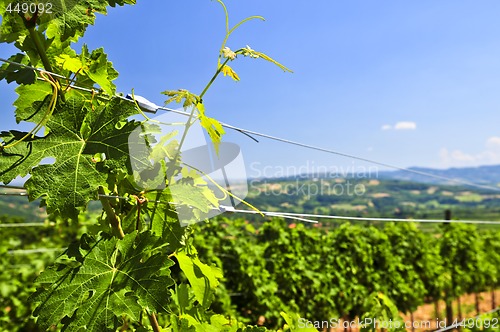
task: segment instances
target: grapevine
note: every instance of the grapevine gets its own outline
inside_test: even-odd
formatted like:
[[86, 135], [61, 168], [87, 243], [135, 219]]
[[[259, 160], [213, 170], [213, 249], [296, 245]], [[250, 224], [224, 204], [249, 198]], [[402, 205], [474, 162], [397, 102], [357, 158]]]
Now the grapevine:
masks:
[[[152, 140], [148, 130], [154, 130], [157, 124], [145, 115], [144, 121], [130, 120], [133, 115], [144, 114], [136, 104], [117, 95], [113, 81], [119, 76], [103, 49], [90, 50], [84, 44], [79, 54], [73, 47], [93, 22], [97, 14], [106, 14], [109, 7], [133, 5], [136, 0], [83, 1], [59, 0], [46, 7], [43, 2], [36, 5], [2, 0], [0, 4], [1, 19], [0, 42], [13, 43], [20, 51], [8, 60], [27, 66], [22, 69], [6, 64], [1, 67], [2, 77], [18, 83], [15, 115], [17, 120], [35, 124], [27, 134], [13, 130], [0, 133], [0, 182], [7, 184], [19, 176], [31, 176], [25, 184], [30, 200], [41, 199], [50, 217], [56, 220], [77, 220], [91, 200], [100, 200], [103, 212], [92, 226], [36, 279], [37, 290], [29, 297], [36, 307], [33, 314], [40, 329], [45, 330], [58, 326], [70, 331], [77, 330], [102, 331], [150, 326], [155, 332], [166, 326], [172, 331], [184, 331], [187, 327], [204, 332], [208, 326], [229, 330], [244, 329], [243, 325], [209, 313], [214, 292], [222, 276], [220, 269], [201, 262], [190, 240], [192, 227], [182, 227], [176, 212], [182, 205], [189, 206], [197, 217], [218, 206], [219, 200], [200, 178], [204, 175], [188, 169], [182, 161], [181, 149], [188, 130], [199, 121], [210, 137], [217, 151], [224, 133], [221, 123], [207, 115], [202, 99], [221, 73], [240, 79], [227, 64], [239, 55], [263, 59], [277, 65], [285, 71], [289, 70], [265, 54], [246, 47], [229, 53], [225, 44], [233, 31], [251, 18], [244, 20], [230, 30], [227, 7], [220, 1], [226, 16], [226, 33], [215, 73], [201, 93], [197, 95], [186, 90], [168, 90], [164, 92], [169, 101], [181, 102], [189, 113], [182, 139], [170, 143], [173, 148], [163, 161], [157, 158], [151, 170], [158, 166], [164, 170], [163, 185], [151, 188], [142, 188], [136, 181], [130, 167], [131, 160], [141, 158], [130, 154], [128, 140], [134, 130], [144, 128], [147, 139]], [[175, 182], [182, 190], [176, 206], [172, 205], [170, 186]], [[171, 268], [177, 265], [186, 277], [172, 276]], [[145, 147], [145, 154], [156, 156], [157, 152], [150, 144]], [[73, 85], [87, 87], [92, 93], [74, 89]], [[46, 158], [52, 158], [54, 163], [40, 164]], [[110, 197], [128, 197], [124, 203]], [[189, 298], [189, 304], [178, 299]], [[40, 72], [30, 68], [43, 68]]]
[[[27, 258], [19, 261], [25, 266], [2, 274], [1, 323], [11, 330], [124, 331], [264, 331], [268, 328], [295, 331], [302, 316], [310, 320], [373, 318], [401, 320], [399, 312], [410, 313], [426, 301], [452, 300], [468, 292], [494, 291], [499, 285], [500, 239], [496, 233], [483, 234], [473, 227], [453, 224], [442, 228], [439, 237], [430, 237], [411, 224], [389, 224], [384, 227], [364, 227], [346, 224], [321, 230], [274, 220], [260, 227], [243, 220], [221, 219], [216, 223], [182, 225], [177, 210], [186, 206], [196, 221], [218, 207], [220, 201], [229, 196], [253, 209], [258, 208], [221, 187], [207, 174], [184, 161], [182, 151], [188, 130], [199, 125], [207, 132], [217, 152], [225, 133], [220, 122], [210, 116], [204, 101], [210, 88], [223, 75], [237, 82], [241, 79], [231, 64], [243, 57], [265, 60], [287, 73], [291, 70], [269, 56], [248, 46], [232, 48], [228, 46], [231, 34], [243, 24], [263, 17], [251, 16], [230, 27], [227, 7], [219, 0], [225, 15], [225, 34], [217, 56], [213, 74], [199, 94], [183, 89], [165, 90], [166, 103], [180, 103], [187, 115], [182, 138], [176, 139], [171, 131], [157, 140], [162, 144], [152, 145], [162, 122], [148, 117], [140, 107], [135, 95], [129, 101], [117, 93], [114, 81], [119, 76], [103, 48], [89, 50], [85, 44], [77, 51], [75, 46], [98, 15], [107, 13], [110, 8], [136, 4], [134, 0], [55, 0], [26, 6], [27, 2], [0, 0], [0, 43], [13, 43], [18, 50], [0, 69], [0, 79], [16, 85], [15, 117], [17, 121], [30, 123], [32, 129], [26, 132], [12, 130], [0, 133], [0, 183], [8, 184], [18, 177], [31, 176], [25, 184], [30, 200], [40, 200], [50, 217], [42, 231], [9, 231], [1, 234], [8, 240], [0, 243], [1, 266], [21, 265], [10, 255], [23, 244], [29, 249], [45, 246], [49, 251], [42, 253], [32, 271], [26, 268]], [[145, 139], [141, 156], [131, 154], [129, 140], [138, 128]], [[99, 215], [88, 216], [86, 209], [90, 202], [98, 202], [101, 206]], [[132, 163], [145, 164], [142, 174], [133, 173]], [[218, 197], [207, 185], [215, 185], [223, 195]], [[177, 197], [172, 192], [173, 184], [177, 186]], [[132, 116], [142, 116], [143, 120], [131, 120]]]

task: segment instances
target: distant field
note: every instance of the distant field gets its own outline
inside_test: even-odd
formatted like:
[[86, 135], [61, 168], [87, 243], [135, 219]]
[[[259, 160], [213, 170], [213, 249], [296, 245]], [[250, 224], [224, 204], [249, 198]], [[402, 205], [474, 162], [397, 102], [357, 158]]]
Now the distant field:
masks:
[[364, 217], [443, 219], [445, 210], [452, 210], [452, 219], [485, 220], [500, 221], [500, 194], [497, 192], [479, 189], [473, 189], [450, 185], [429, 184], [397, 180], [381, 179], [377, 180], [369, 179], [302, 179], [289, 179], [253, 181], [249, 189], [248, 201], [255, 206], [263, 210]]
[[[473, 190], [459, 186], [428, 184], [396, 180], [350, 179], [271, 179], [251, 182], [246, 200], [253, 205], [262, 210], [287, 212], [366, 217], [443, 219], [445, 210], [450, 209], [454, 219], [483, 220], [500, 220], [500, 193], [483, 190]], [[46, 217], [45, 210], [39, 207], [39, 201], [29, 203], [27, 197], [11, 196], [0, 196], [0, 215], [24, 217], [28, 221], [37, 221], [42, 220]], [[94, 211], [99, 202], [90, 205], [90, 210]], [[251, 220], [263, 220], [256, 216], [247, 216]], [[426, 225], [421, 228], [433, 228], [432, 224]]]
[[29, 202], [28, 197], [16, 196], [6, 196], [1, 193], [15, 193], [19, 192], [19, 191], [0, 188], [0, 216], [15, 216], [24, 218], [27, 221], [39, 221], [44, 220], [47, 216], [45, 209], [39, 207], [40, 201]]

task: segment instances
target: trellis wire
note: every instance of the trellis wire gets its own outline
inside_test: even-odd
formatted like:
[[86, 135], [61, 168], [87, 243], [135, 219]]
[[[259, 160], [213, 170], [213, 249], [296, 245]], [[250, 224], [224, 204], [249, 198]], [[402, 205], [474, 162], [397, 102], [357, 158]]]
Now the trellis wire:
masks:
[[[426, 219], [412, 219], [390, 218], [381, 218], [359, 217], [342, 216], [334, 215], [329, 215], [311, 214], [301, 213], [279, 212], [267, 212], [270, 216], [283, 217], [311, 218], [326, 219], [348, 220], [359, 221], [370, 221], [393, 222], [435, 223], [453, 223], [476, 224], [483, 224], [496, 225], [500, 226], [500, 221], [490, 221], [468, 220], [448, 220]], [[259, 214], [259, 212], [255, 211], [234, 209], [226, 207], [226, 212], [244, 213], [251, 214]]]
[[0, 228], [11, 228], [30, 227], [53, 227], [56, 225], [53, 223], [47, 224], [40, 222], [38, 223], [16, 223], [0, 224]]
[[[318, 221], [309, 219], [310, 218], [361, 221], [368, 221], [393, 222], [428, 223], [460, 223], [467, 224], [500, 225], [500, 221], [470, 220], [455, 220], [433, 219], [413, 219], [391, 218], [356, 217], [348, 216], [330, 215], [314, 214], [273, 211], [262, 211], [237, 209], [231, 206], [225, 206], [221, 205], [218, 209], [212, 209], [222, 212], [237, 213], [257, 215], [261, 215], [269, 217], [280, 217], [293, 220], [303, 221], [311, 223], [318, 223]], [[132, 198], [115, 195], [99, 195], [100, 197], [125, 200], [129, 200]], [[163, 201], [150, 201], [154, 203], [175, 205], [179, 203]], [[2, 226], [5, 225], [12, 225], [10, 224], [0, 224], [0, 227], [16, 227], [14, 226]]]
[[40, 248], [36, 249], [25, 249], [11, 250], [6, 252], [10, 255], [22, 255], [42, 253], [53, 252], [62, 252], [67, 249], [65, 248]]

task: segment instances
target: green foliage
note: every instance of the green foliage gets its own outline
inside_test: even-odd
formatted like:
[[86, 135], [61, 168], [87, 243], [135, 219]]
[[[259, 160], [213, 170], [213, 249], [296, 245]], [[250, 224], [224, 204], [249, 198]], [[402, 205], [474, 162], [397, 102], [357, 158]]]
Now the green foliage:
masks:
[[485, 284], [493, 289], [496, 289], [500, 282], [500, 233], [487, 232], [486, 234], [480, 234], [484, 242], [483, 246], [483, 250], [488, 249], [488, 254], [484, 256], [486, 268], [484, 269], [485, 273]]
[[16, 122], [27, 121], [36, 123], [40, 122], [43, 116], [47, 111], [49, 104], [49, 98], [52, 94], [52, 87], [44, 82], [38, 81], [33, 84], [25, 85], [21, 85], [15, 90], [19, 96], [14, 103], [16, 110]]
[[[134, 113], [134, 108], [128, 103], [118, 98], [112, 100], [99, 106], [95, 111], [91, 111], [88, 100], [80, 93], [74, 90], [66, 93], [66, 101], [60, 104], [45, 126], [49, 134], [43, 137], [30, 137], [23, 140], [23, 134], [14, 131], [2, 133], [0, 137], [6, 144], [20, 143], [3, 150], [0, 160], [0, 181], [8, 183], [17, 176], [32, 175], [26, 184], [31, 199], [44, 198], [48, 212], [75, 218], [78, 213], [77, 208], [86, 206], [89, 201], [96, 198], [96, 187], [107, 186], [108, 173], [116, 169], [117, 165], [125, 165], [128, 157], [128, 135], [138, 124], [134, 122], [127, 122], [121, 127], [117, 125], [118, 121], [123, 121]], [[18, 116], [24, 117], [32, 104], [24, 97], [17, 100]], [[97, 153], [103, 153], [106, 157], [105, 161], [96, 164], [92, 158]], [[54, 164], [38, 165], [44, 158], [55, 158]], [[32, 90], [27, 91], [23, 90], [23, 96]]]
[[30, 17], [30, 14], [19, 15], [15, 12], [7, 12], [6, 9], [10, 3], [16, 3], [16, 1], [1, 0], [0, 5], [0, 13], [3, 19], [2, 25], [0, 28], [0, 41], [5, 42], [17, 42], [24, 46], [25, 39], [29, 34], [25, 25], [26, 21], [33, 26], [36, 26], [40, 32], [45, 32], [49, 39], [55, 38], [65, 42], [68, 39], [78, 38], [82, 36], [89, 25], [93, 25], [96, 17], [94, 13], [107, 14], [107, 5], [112, 6], [130, 4], [135, 4], [136, 0], [112, 0], [108, 1], [90, 0], [85, 1], [69, 0], [55, 0], [50, 2], [52, 5], [52, 13], [44, 13], [34, 17]]
[[[336, 296], [337, 286], [331, 288], [325, 282], [324, 274], [329, 272], [324, 270], [326, 257], [320, 248], [325, 239], [317, 232], [311, 232], [301, 224], [290, 229], [285, 223], [266, 224], [259, 232], [258, 241], [263, 245], [268, 242], [263, 254], [266, 261], [266, 268], [272, 276], [276, 276], [275, 282], [278, 286], [278, 292], [280, 300], [289, 305], [293, 311], [302, 313], [306, 312], [311, 313], [316, 312], [311, 316], [306, 317], [311, 320], [319, 320], [335, 316], [335, 306], [333, 301]], [[275, 314], [278, 318], [281, 314], [276, 310]], [[315, 298], [314, 302], [307, 300], [309, 298]], [[305, 289], [302, 285], [311, 285]]]
[[196, 106], [199, 112], [199, 118], [201, 126], [207, 131], [214, 145], [218, 154], [218, 148], [223, 136], [225, 132], [221, 124], [216, 120], [205, 115], [205, 108], [203, 104], [199, 103]]
[[[28, 301], [30, 294], [36, 290], [33, 281], [37, 275], [53, 262], [57, 255], [62, 252], [61, 248], [76, 238], [78, 230], [75, 224], [56, 224], [47, 222], [40, 224], [44, 227], [16, 227], [0, 228], [0, 264], [2, 268], [0, 272], [0, 331], [39, 331], [31, 314], [35, 306]], [[15, 226], [26, 222], [23, 219], [0, 216], [1, 225]]]
[[285, 312], [281, 312], [281, 315], [284, 319], [286, 323], [284, 326], [283, 331], [284, 332], [302, 331], [303, 332], [315, 332], [318, 330], [317, 329], [310, 327], [312, 328], [304, 327], [300, 327], [298, 322], [300, 321], [300, 315], [296, 314], [289, 314]]
[[483, 243], [477, 230], [473, 225], [457, 224], [452, 224], [443, 225], [443, 235], [439, 242], [441, 254], [442, 257], [448, 257], [443, 264], [445, 281], [444, 285], [446, 296], [453, 298], [465, 293], [474, 292], [485, 288], [485, 277], [489, 266], [485, 262]]
[[219, 285], [219, 279], [222, 278], [222, 272], [218, 268], [209, 266], [203, 263], [192, 253], [189, 255], [183, 251], [178, 251], [175, 256], [182, 270], [188, 279], [194, 294], [195, 298], [202, 307], [208, 309], [211, 303], [214, 289]]
[[[277, 219], [256, 229], [253, 224], [238, 219], [234, 220], [222, 219], [219, 224], [211, 223], [199, 226], [200, 230], [195, 232], [195, 244], [202, 260], [210, 261], [222, 268], [224, 277], [221, 290], [214, 301], [213, 309], [218, 313], [231, 312], [241, 319], [250, 322], [255, 322], [264, 317], [266, 327], [276, 328], [284, 324], [280, 310], [297, 313], [309, 321], [322, 322], [332, 318], [350, 320], [363, 317], [382, 322], [393, 321], [394, 331], [399, 331], [402, 324], [399, 312], [411, 312], [424, 303], [443, 299], [447, 290], [452, 262], [459, 265], [452, 269], [469, 269], [468, 278], [455, 277], [457, 288], [462, 290], [454, 296], [462, 295], [467, 292], [479, 292], [497, 288], [498, 270], [489, 268], [478, 269], [476, 261], [480, 258], [483, 265], [490, 266], [497, 260], [498, 232], [485, 232], [479, 237], [474, 237], [475, 227], [466, 227], [473, 238], [466, 240], [460, 230], [461, 237], [454, 235], [455, 247], [464, 248], [471, 245], [477, 258], [469, 262], [463, 259], [463, 251], [446, 252], [446, 256], [441, 255], [442, 241], [451, 234], [429, 234], [421, 231], [412, 223], [390, 223], [382, 227], [369, 227], [347, 224], [336, 227], [320, 228], [289, 224]], [[465, 286], [472, 280], [487, 280], [471, 290]], [[463, 226], [452, 224], [459, 230]]]
[[[208, 224], [203, 227], [179, 219], [178, 211], [188, 211], [194, 220], [204, 219], [208, 212], [218, 207], [219, 200], [209, 188], [202, 172], [183, 164], [181, 151], [188, 129], [198, 124], [207, 131], [217, 151], [225, 133], [221, 123], [209, 116], [202, 99], [220, 74], [239, 80], [239, 75], [227, 64], [241, 56], [264, 59], [285, 71], [290, 70], [265, 54], [246, 47], [233, 51], [226, 46], [229, 37], [242, 24], [261, 17], [252, 15], [230, 28], [227, 9], [220, 0], [226, 16], [226, 31], [213, 75], [199, 95], [186, 90], [166, 90], [167, 102], [179, 103], [189, 112], [182, 138], [177, 140], [174, 133], [168, 133], [155, 142], [159, 124], [145, 116], [135, 103], [116, 96], [114, 81], [118, 75], [103, 49], [90, 50], [84, 44], [79, 53], [72, 47], [94, 21], [96, 13], [106, 14], [107, 8], [136, 3], [132, 0], [87, 1], [53, 0], [54, 14], [20, 15], [7, 12], [9, 1], [0, 0], [0, 42], [14, 43], [20, 53], [12, 55], [10, 59], [31, 67], [41, 67], [58, 75], [9, 64], [0, 66], [0, 79], [18, 84], [15, 117], [18, 122], [29, 122], [35, 126], [29, 133], [12, 130], [0, 133], [0, 182], [8, 183], [19, 176], [31, 176], [25, 185], [31, 200], [40, 199], [55, 227], [63, 236], [27, 233], [17, 241], [11, 236], [1, 236], [0, 255], [2, 267], [15, 263], [8, 250], [21, 244], [46, 245], [59, 248], [71, 242], [67, 250], [47, 269], [48, 255], [36, 261], [31, 271], [25, 268], [1, 274], [0, 301], [2, 308], [1, 322], [10, 328], [106, 331], [124, 330], [185, 331], [266, 331], [265, 327], [246, 325], [259, 323], [286, 331], [297, 331], [300, 316], [312, 320], [364, 317], [399, 321], [399, 310], [410, 312], [426, 300], [448, 299], [467, 293], [498, 287], [499, 259], [500, 241], [497, 234], [482, 238], [474, 227], [459, 225], [445, 226], [439, 239], [424, 234], [414, 226], [390, 224], [384, 228], [343, 225], [337, 228], [320, 229], [274, 221], [258, 229], [248, 222], [222, 220], [222, 225]], [[100, 215], [91, 219], [91, 225], [84, 227], [78, 222], [91, 200], [98, 200], [102, 207]], [[130, 136], [136, 128], [143, 129], [140, 155], [131, 157], [128, 149]], [[310, 208], [337, 203], [336, 197], [319, 195], [318, 201], [307, 200]], [[371, 200], [372, 206], [397, 206], [395, 197]], [[131, 168], [134, 163], [143, 164], [145, 170], [140, 175]], [[143, 121], [130, 120], [131, 115], [144, 115]], [[92, 92], [78, 91], [72, 84], [85, 87]], [[451, 199], [440, 197], [437, 204]], [[31, 281], [45, 268], [32, 285]], [[31, 303], [26, 307], [29, 292]], [[30, 316], [32, 309], [36, 322]]]
[[[6, 80], [7, 84], [15, 81], [18, 84], [31, 84], [35, 82], [36, 76], [34, 70], [28, 68], [13, 64], [9, 63], [3, 63], [0, 67], [0, 80]], [[28, 58], [24, 55], [19, 53], [11, 56], [8, 60], [14, 62], [19, 63], [24, 65], [28, 65]]]
[[137, 321], [141, 311], [167, 312], [168, 287], [174, 283], [170, 276], [169, 267], [174, 264], [165, 253], [155, 253], [157, 238], [146, 231], [139, 234], [133, 233], [127, 234], [123, 240], [108, 237], [104, 234], [98, 239], [83, 237], [79, 244], [68, 249], [68, 253], [60, 258], [60, 262], [46, 270], [35, 281], [41, 286], [31, 299], [40, 305], [33, 314], [38, 317], [37, 322], [43, 330], [64, 321], [65, 328], [76, 330], [83, 328], [90, 331], [114, 330], [123, 324], [117, 322], [116, 317], [125, 316]]
[[[371, 309], [363, 314], [362, 319], [364, 320], [368, 319], [376, 322], [375, 319], [381, 322], [391, 322], [392, 325], [389, 325], [393, 328], [388, 328], [389, 331], [395, 331], [393, 332], [402, 331], [402, 332], [406, 331], [403, 320], [399, 315], [398, 309], [396, 306], [388, 297], [381, 293], [372, 293], [366, 300], [366, 306]], [[375, 324], [372, 325], [368, 324], [360, 329], [362, 332], [369, 331], [376, 331], [380, 328]]]
[[165, 103], [168, 104], [174, 102], [178, 103], [182, 103], [182, 106], [185, 108], [192, 107], [190, 106], [195, 106], [199, 103], [201, 98], [197, 95], [190, 92], [184, 89], [181, 89], [177, 90], [167, 90], [161, 93], [169, 97]]
[[95, 82], [109, 95], [114, 95], [116, 87], [112, 82], [114, 80], [118, 77], [118, 73], [107, 59], [107, 56], [102, 47], [89, 53], [87, 46], [85, 44], [82, 48], [82, 52], [79, 60], [72, 58], [68, 58], [64, 63], [66, 66], [68, 71], [75, 73], [82, 71], [83, 75], [78, 76], [77, 84], [87, 85], [91, 85]]
[[[233, 312], [241, 316], [244, 321], [254, 323], [258, 321], [260, 315], [265, 315], [266, 319], [275, 323], [281, 318], [280, 311], [285, 310], [289, 311], [289, 305], [281, 300], [278, 293], [279, 289], [277, 282], [273, 277], [273, 272], [266, 269], [265, 246], [256, 244], [256, 231], [253, 226], [240, 220], [232, 221], [222, 220], [220, 225], [214, 222], [204, 225], [202, 229], [195, 233], [195, 245], [199, 250], [199, 254], [202, 260], [215, 264], [223, 269], [224, 281], [224, 289], [217, 294], [217, 298], [212, 307], [220, 312]], [[231, 293], [236, 294], [233, 298]], [[233, 311], [235, 305], [237, 310]]]
[[[90, 51], [84, 43], [79, 54], [73, 47], [89, 26], [94, 24], [97, 13], [106, 14], [109, 7], [134, 4], [136, 0], [57, 0], [44, 3], [51, 11], [42, 11], [38, 3], [36, 13], [19, 13], [15, 8], [24, 1], [0, 1], [0, 42], [11, 43], [21, 52], [8, 58], [27, 66], [45, 69], [38, 71], [12, 64], [5, 64], [0, 67], [0, 79], [19, 84], [16, 90], [18, 97], [14, 104], [17, 122], [29, 122], [35, 126], [28, 132], [12, 130], [0, 133], [0, 183], [8, 184], [19, 176], [30, 176], [25, 186], [31, 200], [39, 199], [56, 225], [77, 225], [78, 229], [71, 231], [73, 244], [55, 262], [36, 278], [36, 292], [29, 298], [35, 307], [36, 328], [32, 319], [26, 325], [30, 329], [81, 331], [145, 330], [148, 324], [156, 331], [260, 331], [265, 329], [248, 326], [229, 317], [212, 313], [210, 307], [222, 276], [220, 269], [201, 262], [191, 244], [192, 229], [186, 226], [191, 220], [180, 220], [179, 211], [187, 211], [193, 222], [205, 219], [208, 213], [219, 205], [219, 200], [202, 177], [207, 175], [182, 163], [181, 150], [188, 130], [198, 121], [211, 138], [217, 151], [224, 132], [221, 123], [207, 115], [202, 98], [222, 71], [223, 66], [217, 69], [203, 91], [198, 95], [185, 90], [165, 91], [169, 101], [181, 102], [191, 112], [181, 139], [176, 141], [174, 133], [167, 133], [153, 148], [158, 123], [145, 116], [136, 103], [117, 95], [113, 81], [119, 76], [102, 48]], [[77, 222], [92, 200], [99, 200], [103, 209], [89, 227], [79, 227]], [[8, 314], [2, 316], [2, 321], [28, 315], [31, 308], [17, 312], [18, 304], [15, 297], [11, 302], [1, 300]], [[140, 154], [131, 156], [129, 149], [130, 139], [140, 139]], [[1, 287], [2, 297], [11, 296], [20, 287]], [[144, 171], [139, 174], [131, 165], [143, 165]], [[144, 121], [130, 120], [137, 113], [144, 116]], [[0, 252], [4, 254], [8, 245], [1, 243]], [[223, 73], [238, 77], [227, 67]], [[144, 129], [136, 138], [135, 129]], [[26, 281], [27, 276], [19, 275], [19, 280]]]
[[442, 288], [442, 269], [441, 258], [436, 250], [437, 246], [427, 245], [436, 242], [424, 234], [413, 224], [398, 223], [400, 224], [389, 224], [384, 227], [384, 231], [387, 236], [390, 243], [390, 252], [394, 258], [394, 264], [396, 271], [390, 275], [388, 282], [388, 292], [385, 294], [398, 303], [398, 309], [403, 312], [414, 312], [422, 302], [426, 295], [436, 299], [440, 298], [440, 291]]

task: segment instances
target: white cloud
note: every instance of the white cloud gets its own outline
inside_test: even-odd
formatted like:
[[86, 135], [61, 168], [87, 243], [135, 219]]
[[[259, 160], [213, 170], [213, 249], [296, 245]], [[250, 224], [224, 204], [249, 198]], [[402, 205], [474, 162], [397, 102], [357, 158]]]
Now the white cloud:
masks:
[[441, 149], [440, 154], [442, 160], [447, 162], [448, 163], [452, 162], [467, 163], [474, 163], [479, 160], [483, 157], [481, 154], [474, 155], [470, 154], [468, 154], [460, 150], [453, 150], [451, 151], [445, 148]]
[[416, 130], [417, 126], [415, 122], [407, 121], [399, 121], [401, 122], [397, 122], [394, 126], [389, 124], [384, 124], [381, 128], [381, 130], [387, 131], [388, 130]]
[[493, 148], [499, 148], [500, 146], [500, 137], [497, 137], [493, 136], [488, 139], [486, 143], [487, 146]]
[[449, 150], [445, 148], [441, 149], [439, 154], [440, 156], [442, 166], [447, 167], [459, 167], [495, 164], [500, 164], [500, 137], [491, 137], [485, 142], [486, 149], [477, 153], [468, 153], [458, 149], [453, 150]]
[[395, 130], [416, 130], [417, 126], [415, 122], [403, 121], [402, 122], [398, 122], [394, 127]]

